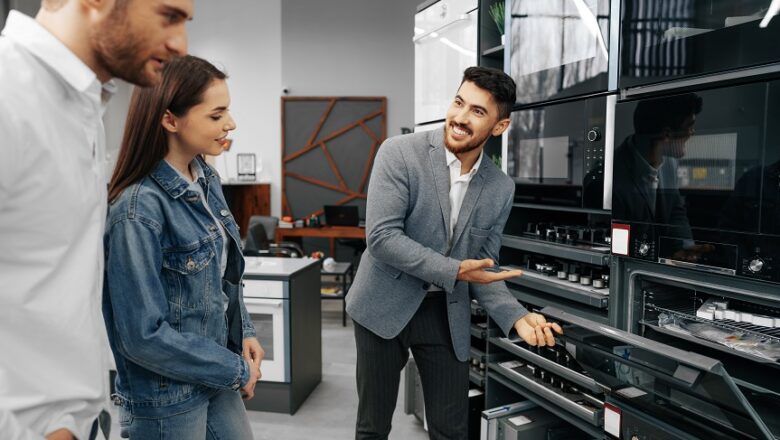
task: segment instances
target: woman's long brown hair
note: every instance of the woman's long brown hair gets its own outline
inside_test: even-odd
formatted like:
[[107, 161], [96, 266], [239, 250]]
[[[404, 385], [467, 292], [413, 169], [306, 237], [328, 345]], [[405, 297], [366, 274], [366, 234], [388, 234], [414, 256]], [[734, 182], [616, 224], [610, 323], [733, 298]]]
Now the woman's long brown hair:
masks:
[[115, 201], [125, 188], [145, 178], [167, 154], [169, 148], [166, 133], [161, 123], [167, 109], [176, 117], [182, 117], [194, 106], [201, 102], [205, 91], [214, 80], [223, 80], [228, 76], [210, 63], [200, 58], [187, 55], [173, 60], [165, 66], [160, 84], [149, 88], [135, 88], [131, 100], [120, 151], [115, 169], [109, 185], [108, 194], [109, 203]]

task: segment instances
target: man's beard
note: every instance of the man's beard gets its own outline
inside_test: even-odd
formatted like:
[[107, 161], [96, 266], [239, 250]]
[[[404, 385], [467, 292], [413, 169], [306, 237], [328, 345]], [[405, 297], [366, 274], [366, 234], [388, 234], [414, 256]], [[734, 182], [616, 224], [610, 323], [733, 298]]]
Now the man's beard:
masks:
[[[449, 144], [448, 135], [451, 129], [450, 124], [446, 124], [444, 128], [445, 135], [444, 136], [444, 142], [445, 146], [451, 153], [456, 154], [463, 154], [477, 149], [481, 147], [490, 136], [489, 134], [480, 139], [476, 139], [473, 141], [462, 147], [455, 147]], [[466, 130], [473, 136], [473, 131], [463, 128]]]
[[141, 49], [144, 45], [143, 38], [138, 36], [136, 32], [131, 30], [124, 11], [114, 11], [108, 19], [93, 31], [90, 36], [93, 47], [96, 53], [97, 62], [113, 77], [118, 78], [139, 86], [146, 87], [155, 85], [159, 79], [146, 75], [145, 68], [147, 58], [141, 53]]

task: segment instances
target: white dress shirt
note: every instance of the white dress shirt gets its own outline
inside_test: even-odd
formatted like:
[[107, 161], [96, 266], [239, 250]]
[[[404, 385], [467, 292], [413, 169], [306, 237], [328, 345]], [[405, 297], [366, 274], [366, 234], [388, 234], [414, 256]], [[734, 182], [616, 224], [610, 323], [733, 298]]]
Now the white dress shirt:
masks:
[[4, 439], [40, 439], [45, 434], [61, 428], [69, 429], [78, 439], [88, 439], [93, 422], [107, 403], [109, 365], [106, 334], [101, 311], [101, 299], [104, 262], [102, 239], [106, 215], [105, 135], [101, 118], [114, 84], [101, 84], [94, 73], [58, 40], [31, 18], [12, 10], [0, 40], [0, 348], [0, 436]]
[[455, 154], [445, 148], [445, 154], [450, 176], [450, 188], [449, 192], [450, 210], [450, 220], [449, 241], [453, 238], [455, 226], [457, 222], [464, 198], [470, 182], [478, 170], [485, 152], [481, 152], [477, 160], [469, 172], [465, 174], [461, 174], [461, 168], [462, 164]]

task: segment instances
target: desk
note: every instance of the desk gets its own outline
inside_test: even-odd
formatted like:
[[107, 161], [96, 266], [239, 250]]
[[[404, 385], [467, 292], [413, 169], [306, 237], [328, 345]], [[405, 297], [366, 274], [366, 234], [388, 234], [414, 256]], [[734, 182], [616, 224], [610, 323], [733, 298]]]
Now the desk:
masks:
[[340, 238], [361, 239], [365, 240], [365, 228], [360, 227], [338, 226], [325, 226], [316, 228], [276, 228], [276, 242], [282, 242], [288, 237], [310, 237], [329, 238], [330, 252], [329, 257], [335, 257], [335, 239]]

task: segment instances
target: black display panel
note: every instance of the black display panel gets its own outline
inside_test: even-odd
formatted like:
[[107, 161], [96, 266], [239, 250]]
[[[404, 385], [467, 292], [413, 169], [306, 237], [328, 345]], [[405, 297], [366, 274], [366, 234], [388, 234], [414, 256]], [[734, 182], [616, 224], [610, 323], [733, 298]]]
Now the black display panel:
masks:
[[780, 18], [774, 16], [771, 0], [623, 0], [621, 14], [620, 72], [619, 87], [624, 88], [662, 82], [682, 78], [723, 72], [767, 64], [780, 61]]
[[511, 2], [511, 19], [509, 33], [509, 46], [510, 56], [508, 71], [517, 83], [517, 104], [530, 104], [607, 90], [608, 82], [607, 73], [608, 69], [610, 0], [516, 0]]

